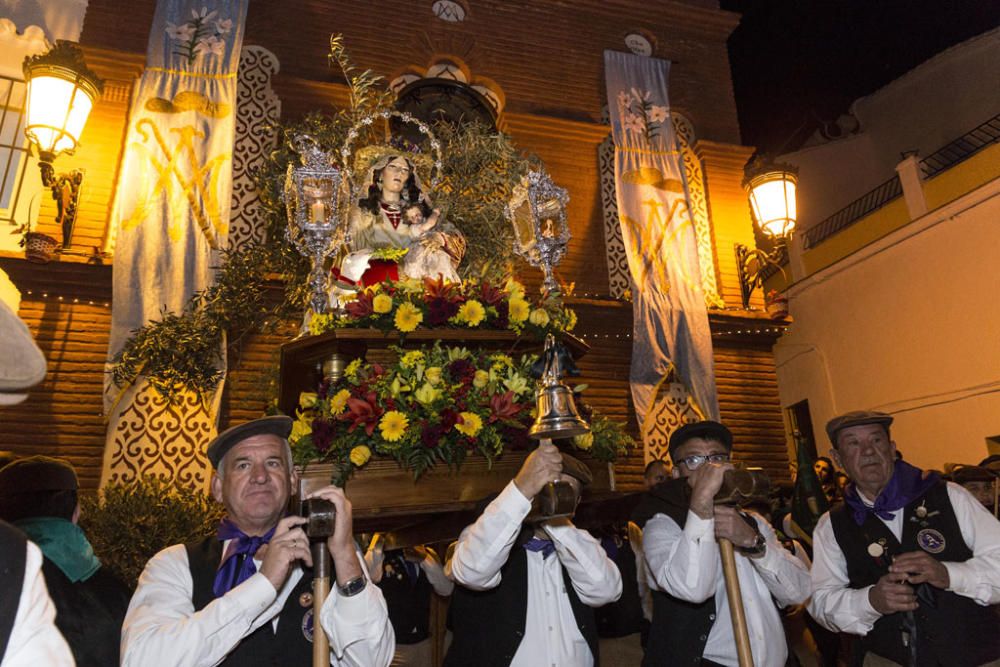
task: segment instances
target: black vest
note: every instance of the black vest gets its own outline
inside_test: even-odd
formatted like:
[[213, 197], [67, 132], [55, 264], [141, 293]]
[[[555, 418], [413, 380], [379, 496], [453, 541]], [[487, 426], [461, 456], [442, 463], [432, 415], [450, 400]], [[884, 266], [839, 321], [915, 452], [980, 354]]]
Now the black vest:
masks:
[[0, 659], [2, 663], [16, 617], [23, 586], [26, 562], [26, 539], [22, 533], [5, 522], [0, 521], [0, 592]]
[[418, 643], [429, 637], [429, 618], [432, 587], [425, 574], [418, 564], [411, 564], [417, 567], [417, 578], [412, 582], [405, 570], [404, 557], [400, 555], [388, 556], [383, 567], [383, 576], [378, 585], [386, 601], [390, 621], [393, 627], [397, 644], [405, 645]]
[[[308, 667], [312, 662], [312, 641], [306, 638], [303, 627], [306, 615], [312, 616], [311, 594], [308, 606], [301, 605], [300, 599], [304, 593], [311, 593], [312, 573], [307, 570], [289, 595], [278, 617], [277, 630], [273, 631], [272, 622], [267, 622], [241, 640], [220, 665], [237, 665], [241, 667], [268, 666], [295, 666]], [[211, 536], [201, 542], [186, 545], [193, 582], [193, 602], [196, 613], [215, 599], [212, 589], [215, 576], [222, 558], [222, 542]], [[322, 632], [318, 618], [313, 620], [313, 632]]]
[[56, 624], [72, 651], [77, 667], [117, 667], [119, 663], [119, 647], [121, 639], [121, 628], [131, 595], [126, 585], [103, 566], [85, 581], [71, 582], [55, 563], [45, 557], [42, 568], [48, 590], [56, 608]]
[[[939, 553], [928, 553], [941, 562], [964, 562], [973, 556], [963, 538], [945, 485], [942, 481], [903, 509], [902, 539], [898, 541], [885, 524], [871, 513], [867, 514], [865, 524], [857, 526], [851, 509], [843, 502], [830, 511], [831, 524], [837, 541], [846, 559], [850, 588], [859, 589], [875, 584], [886, 572], [893, 556], [921, 549], [921, 542], [931, 548], [942, 548]], [[913, 614], [916, 626], [917, 666], [938, 666], [973, 667], [1000, 658], [1000, 606], [983, 607], [969, 598], [923, 584], [923, 592], [918, 588], [919, 607]], [[904, 615], [898, 612], [880, 618], [862, 641], [862, 654], [870, 652], [901, 664], [909, 664], [909, 650], [902, 644]], [[883, 544], [884, 554], [877, 559], [868, 552], [869, 545], [877, 542]], [[929, 538], [944, 537], [943, 546]], [[922, 516], [917, 515], [917, 507], [923, 507]]]
[[[525, 633], [528, 592], [527, 556], [523, 545], [530, 533], [523, 530], [521, 538], [516, 541], [506, 563], [501, 569], [501, 582], [497, 587], [484, 591], [474, 591], [456, 583], [449, 608], [449, 627], [453, 632], [453, 641], [443, 662], [443, 667], [509, 667]], [[594, 667], [599, 667], [599, 652], [594, 610], [579, 600], [566, 569], [561, 567], [565, 587], [579, 631], [586, 641], [594, 658]]]
[[623, 590], [620, 598], [595, 610], [598, 634], [602, 638], [615, 638], [625, 636], [639, 632], [641, 623], [643, 619], [641, 602], [638, 592], [635, 553], [627, 540], [621, 539], [617, 552], [613, 560], [621, 575]]
[[[693, 603], [679, 599], [665, 592], [652, 589], [653, 615], [649, 636], [646, 646], [642, 667], [659, 667], [700, 665], [708, 637], [716, 619], [714, 595], [701, 603]], [[683, 531], [690, 505], [690, 486], [685, 478], [669, 480], [658, 485], [644, 495], [633, 516], [635, 522], [645, 529], [645, 522], [660, 512], [675, 521]]]

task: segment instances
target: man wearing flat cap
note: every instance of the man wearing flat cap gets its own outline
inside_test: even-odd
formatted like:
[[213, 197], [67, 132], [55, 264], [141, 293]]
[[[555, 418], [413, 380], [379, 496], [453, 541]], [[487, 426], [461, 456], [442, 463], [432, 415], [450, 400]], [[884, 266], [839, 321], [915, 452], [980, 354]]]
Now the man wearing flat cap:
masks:
[[784, 667], [787, 655], [783, 626], [774, 601], [783, 606], [802, 603], [809, 596], [809, 575], [805, 564], [781, 546], [765, 518], [714, 502], [726, 470], [733, 467], [729, 462], [734, 439], [728, 427], [715, 421], [703, 421], [682, 426], [671, 435], [667, 448], [673, 463], [672, 478], [647, 492], [634, 513], [634, 520], [642, 527], [649, 586], [653, 592], [653, 617], [643, 667], [675, 665], [723, 665], [736, 667], [739, 663], [717, 538], [726, 538], [736, 547], [736, 566], [754, 662], [759, 667]]
[[48, 591], [56, 607], [56, 625], [71, 648], [77, 667], [101, 667], [119, 664], [120, 629], [129, 601], [130, 591], [120, 579], [101, 565], [84, 533], [79, 526], [78, 480], [74, 468], [65, 460], [43, 456], [34, 456], [15, 460], [0, 470], [0, 517], [19, 528], [41, 549], [43, 556], [42, 570]]
[[574, 526], [568, 518], [551, 519], [530, 527], [523, 524], [532, 509], [532, 501], [549, 482], [560, 480], [572, 485], [579, 499], [580, 492], [592, 479], [589, 469], [577, 459], [561, 453], [554, 444], [541, 444], [527, 459], [516, 476], [488, 506], [476, 522], [463, 530], [445, 571], [456, 583], [449, 611], [453, 640], [444, 661], [445, 667], [533, 667], [554, 665], [587, 667], [598, 664], [598, 640], [593, 608], [615, 601], [621, 596], [622, 584], [619, 571], [594, 536]]
[[895, 458], [895, 444], [889, 435], [893, 417], [882, 412], [853, 411], [830, 420], [826, 430], [833, 446], [832, 455], [851, 479], [845, 490], [843, 502], [821, 517], [814, 532], [813, 594], [809, 612], [828, 629], [862, 636], [858, 650], [865, 665], [1000, 665], [1000, 524], [964, 488]]
[[336, 581], [316, 623], [312, 613], [309, 539], [302, 528], [307, 519], [284, 514], [296, 477], [287, 440], [293, 422], [286, 416], [266, 417], [231, 428], [211, 442], [207, 455], [215, 470], [211, 482], [212, 495], [228, 510], [216, 537], [194, 544], [170, 546], [153, 557], [144, 569], [128, 610], [122, 633], [122, 665], [311, 665], [313, 632], [326, 632], [330, 641], [330, 665], [360, 667], [386, 666], [391, 661], [394, 639], [383, 596], [368, 579], [352, 535], [352, 506], [341, 490], [331, 485], [309, 495], [331, 501], [336, 511], [334, 533], [327, 539]]

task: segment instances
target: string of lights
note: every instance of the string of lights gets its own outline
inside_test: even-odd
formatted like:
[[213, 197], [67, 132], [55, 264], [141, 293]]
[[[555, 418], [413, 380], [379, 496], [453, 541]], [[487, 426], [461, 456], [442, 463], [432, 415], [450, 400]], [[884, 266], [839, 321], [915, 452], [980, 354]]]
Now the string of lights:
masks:
[[49, 292], [36, 292], [32, 290], [26, 290], [25, 297], [31, 297], [35, 300], [40, 299], [46, 300], [50, 299], [63, 303], [84, 304], [94, 306], [102, 306], [105, 308], [110, 308], [110, 302], [90, 299], [82, 299], [78, 297], [67, 298], [61, 295], [50, 294]]

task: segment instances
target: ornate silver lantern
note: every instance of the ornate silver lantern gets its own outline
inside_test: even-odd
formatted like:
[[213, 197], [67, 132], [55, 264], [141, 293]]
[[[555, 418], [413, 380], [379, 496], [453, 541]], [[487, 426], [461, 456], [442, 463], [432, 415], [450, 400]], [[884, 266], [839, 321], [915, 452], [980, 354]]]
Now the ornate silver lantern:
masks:
[[345, 230], [341, 222], [341, 208], [342, 172], [332, 164], [331, 156], [322, 150], [314, 139], [307, 135], [298, 135], [293, 142], [301, 158], [301, 165], [289, 165], [286, 176], [284, 194], [288, 219], [286, 237], [301, 254], [309, 258], [313, 264], [309, 280], [313, 290], [311, 305], [313, 313], [323, 313], [329, 309], [327, 290], [328, 273], [325, 266], [326, 260], [343, 240]]
[[514, 189], [512, 196], [505, 209], [506, 216], [513, 226], [515, 238], [514, 251], [532, 266], [542, 269], [544, 276], [542, 289], [546, 292], [558, 291], [559, 287], [553, 275], [554, 268], [563, 257], [571, 237], [565, 211], [569, 201], [568, 190], [555, 185], [548, 174], [543, 171], [530, 171]]

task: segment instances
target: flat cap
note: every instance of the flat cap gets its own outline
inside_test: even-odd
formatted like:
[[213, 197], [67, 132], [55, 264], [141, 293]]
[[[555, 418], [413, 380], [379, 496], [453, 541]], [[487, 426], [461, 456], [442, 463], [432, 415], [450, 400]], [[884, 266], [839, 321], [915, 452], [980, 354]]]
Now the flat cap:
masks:
[[570, 455], [562, 453], [563, 468], [562, 472], [579, 480], [582, 486], [586, 487], [592, 483], [593, 477], [591, 470], [581, 461]]
[[956, 468], [952, 471], [951, 477], [954, 482], [958, 484], [963, 484], [969, 482], [992, 482], [999, 476], [996, 472], [988, 468], [978, 466], [964, 465]]
[[0, 496], [8, 497], [25, 493], [44, 491], [78, 490], [79, 486], [77, 475], [72, 465], [62, 459], [43, 456], [33, 456], [15, 460], [0, 469]]
[[668, 445], [668, 451], [672, 459], [676, 450], [690, 440], [698, 438], [720, 441], [729, 451], [733, 447], [733, 434], [725, 425], [715, 421], [706, 420], [683, 425], [671, 434]]
[[1000, 471], [1000, 454], [994, 454], [985, 458], [979, 462], [978, 466], [981, 467], [996, 471]]
[[857, 426], [876, 424], [881, 425], [888, 430], [893, 421], [893, 417], [886, 413], [875, 411], [868, 411], [863, 410], [848, 412], [833, 418], [826, 424], [826, 431], [831, 442], [836, 448], [837, 442], [837, 435], [842, 429]]
[[258, 435], [271, 434], [286, 440], [291, 431], [293, 422], [290, 417], [282, 415], [274, 415], [261, 418], [231, 427], [216, 437], [209, 445], [207, 449], [207, 456], [214, 469], [218, 469], [221, 460], [228, 451], [241, 442], [251, 437]]

